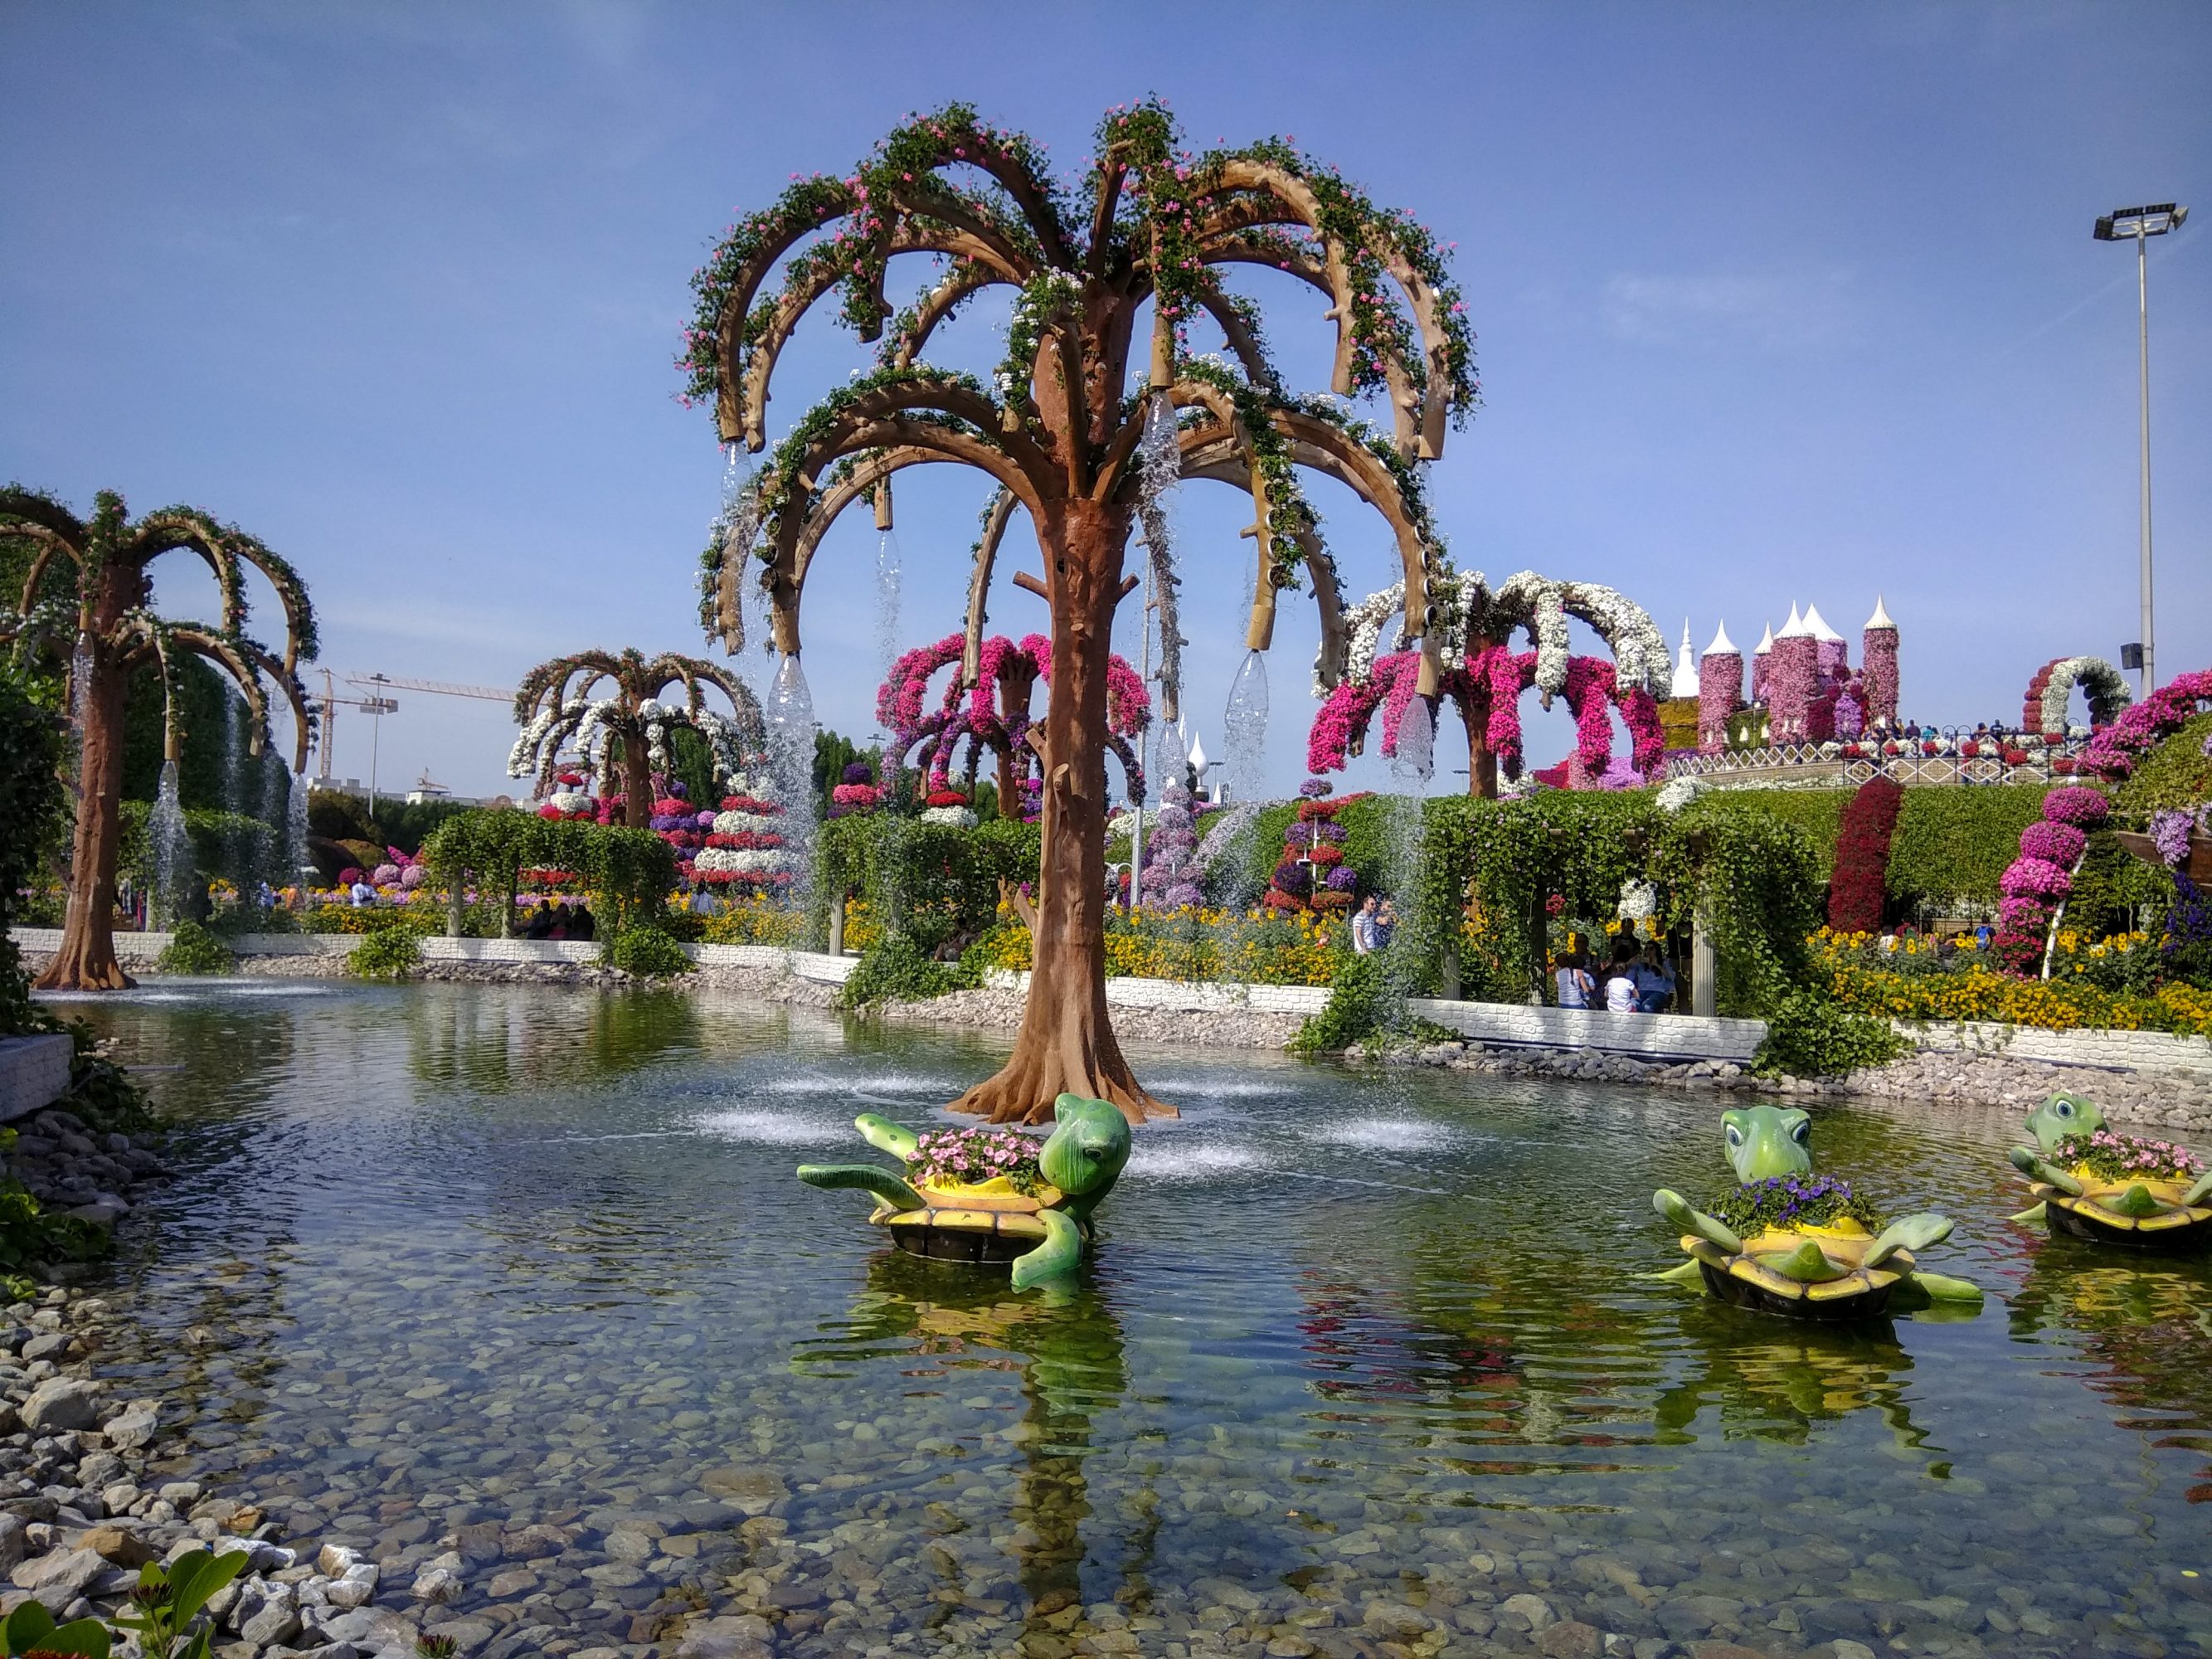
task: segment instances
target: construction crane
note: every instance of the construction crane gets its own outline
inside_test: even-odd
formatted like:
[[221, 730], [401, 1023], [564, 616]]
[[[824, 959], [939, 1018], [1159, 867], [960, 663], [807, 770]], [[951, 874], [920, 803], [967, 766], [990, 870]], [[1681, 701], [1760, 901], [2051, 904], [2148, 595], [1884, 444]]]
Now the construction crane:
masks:
[[[339, 708], [350, 708], [370, 714], [378, 720], [380, 732], [380, 716], [398, 710], [398, 702], [377, 695], [360, 699], [337, 698], [332, 672], [326, 668], [319, 671], [325, 681], [322, 695], [315, 702], [318, 719], [317, 745], [319, 752], [318, 779], [326, 781], [331, 778], [334, 756], [336, 715]], [[373, 738], [373, 761], [376, 745]]]
[[369, 694], [362, 699], [339, 699], [335, 696], [331, 671], [322, 671], [326, 684], [320, 704], [323, 738], [319, 775], [326, 780], [331, 775], [336, 710], [341, 707], [355, 708], [374, 717], [369, 804], [373, 811], [377, 801], [377, 764], [380, 744], [380, 720], [383, 714], [398, 712], [398, 701], [384, 694], [391, 688], [512, 704], [514, 692], [489, 687], [388, 676], [381, 673], [344, 676], [347, 684], [364, 689]]

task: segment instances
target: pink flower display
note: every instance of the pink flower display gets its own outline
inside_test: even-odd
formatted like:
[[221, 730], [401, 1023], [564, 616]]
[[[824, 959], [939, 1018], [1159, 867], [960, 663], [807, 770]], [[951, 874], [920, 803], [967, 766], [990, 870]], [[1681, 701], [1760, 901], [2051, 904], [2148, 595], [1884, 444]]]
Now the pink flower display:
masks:
[[2023, 856], [2042, 860], [2063, 868], [2069, 867], [2080, 857], [2087, 846], [2087, 836], [2071, 823], [2047, 822], [2033, 823], [2023, 830], [2019, 844]]
[[2129, 708], [2094, 736], [2082, 757], [2086, 764], [2108, 778], [2124, 778], [2131, 774], [2141, 757], [2206, 707], [2212, 707], [2212, 669], [2181, 675]]
[[2077, 785], [2057, 787], [2046, 793], [2043, 805], [2044, 818], [2049, 823], [2094, 828], [2104, 823], [2110, 817], [2110, 804], [2105, 795], [2094, 787]]

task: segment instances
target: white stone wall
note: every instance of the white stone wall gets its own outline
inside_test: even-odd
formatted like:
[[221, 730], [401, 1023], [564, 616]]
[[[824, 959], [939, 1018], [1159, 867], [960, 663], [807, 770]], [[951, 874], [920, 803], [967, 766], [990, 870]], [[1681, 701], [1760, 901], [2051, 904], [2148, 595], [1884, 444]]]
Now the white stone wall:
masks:
[[[1197, 983], [1114, 975], [1106, 980], [1106, 999], [1109, 1006], [1185, 1012], [1231, 1012], [1242, 1010], [1309, 1015], [1320, 1012], [1328, 1000], [1328, 988], [1318, 987], [1246, 985], [1239, 983]], [[993, 969], [985, 974], [986, 984], [1026, 994], [1031, 975], [1026, 971]]]
[[1896, 1030], [1921, 1049], [2130, 1071], [2182, 1073], [2212, 1077], [2212, 1041], [2203, 1036], [2108, 1029], [2057, 1030], [1978, 1022], [1936, 1023], [1923, 1027], [1896, 1021]]
[[73, 1056], [73, 1041], [66, 1035], [46, 1035], [0, 1039], [0, 1122], [11, 1121], [46, 1107], [68, 1088]]
[[1408, 1005], [1417, 1014], [1488, 1045], [1573, 1049], [1585, 1048], [1647, 1060], [1708, 1060], [1747, 1064], [1765, 1036], [1764, 1021], [1669, 1014], [1626, 1013], [1522, 1005], [1412, 999]]

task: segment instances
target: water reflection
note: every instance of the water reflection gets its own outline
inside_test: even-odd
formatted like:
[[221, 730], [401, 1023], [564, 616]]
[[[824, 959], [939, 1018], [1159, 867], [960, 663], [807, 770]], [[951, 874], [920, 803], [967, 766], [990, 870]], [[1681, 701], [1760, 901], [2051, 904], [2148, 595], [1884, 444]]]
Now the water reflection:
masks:
[[[1018, 1423], [1005, 1431], [1019, 1455], [1008, 1493], [1009, 1546], [1033, 1635], [1046, 1632], [1041, 1620], [1084, 1599], [1083, 1566], [1089, 1553], [1083, 1529], [1092, 1511], [1085, 1466], [1096, 1448], [1097, 1420], [1120, 1406], [1130, 1382], [1119, 1321], [1093, 1285], [1064, 1285], [1024, 1297], [1012, 1295], [1003, 1279], [885, 1249], [867, 1263], [866, 1287], [830, 1335], [794, 1344], [791, 1365], [798, 1375], [843, 1376], [855, 1364], [895, 1364], [909, 1395], [937, 1392], [919, 1385], [942, 1382], [950, 1393], [963, 1376], [986, 1371], [1018, 1373], [1022, 1404]], [[1097, 1540], [1102, 1569], [1123, 1592], [1140, 1583], [1156, 1528], [1146, 1524], [1126, 1538]], [[1003, 1595], [988, 1553], [945, 1551], [948, 1587], [981, 1602]], [[949, 1512], [943, 1519], [964, 1532], [969, 1522]]]
[[[2151, 1445], [2212, 1460], [2212, 1275], [2203, 1262], [2130, 1259], [2106, 1248], [2054, 1238], [2036, 1252], [2032, 1269], [2009, 1305], [2008, 1322], [2016, 1337], [2057, 1334], [2069, 1337], [2089, 1364], [2084, 1377], [2100, 1397], [2120, 1408], [2116, 1422], [2148, 1436]], [[2207, 1461], [2185, 1494], [2191, 1504], [2212, 1503], [2212, 1461]]]
[[1901, 1449], [1918, 1449], [1929, 1437], [1912, 1418], [1905, 1380], [1914, 1367], [1890, 1320], [1838, 1328], [1742, 1316], [1741, 1311], [1708, 1300], [1686, 1304], [1680, 1316], [1683, 1347], [1695, 1357], [1695, 1370], [1660, 1394], [1654, 1413], [1662, 1443], [1690, 1443], [1699, 1438], [1699, 1420], [1712, 1413], [1722, 1437], [1749, 1437], [1795, 1446], [1814, 1443], [1821, 1427], [1868, 1408], [1878, 1413]]

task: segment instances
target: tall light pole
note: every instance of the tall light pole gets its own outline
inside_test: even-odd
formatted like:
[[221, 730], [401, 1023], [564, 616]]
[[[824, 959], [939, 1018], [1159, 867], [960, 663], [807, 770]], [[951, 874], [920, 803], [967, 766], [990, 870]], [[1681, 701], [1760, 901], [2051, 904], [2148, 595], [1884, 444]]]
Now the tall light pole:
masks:
[[2135, 240], [2138, 257], [2140, 372], [2140, 568], [2141, 640], [2136, 650], [2136, 662], [2123, 663], [2141, 669], [2142, 696], [2155, 689], [2151, 504], [2147, 288], [2147, 239], [2178, 229], [2186, 220], [2188, 209], [2172, 203], [2123, 209], [2095, 220], [2094, 238], [2105, 241]]

